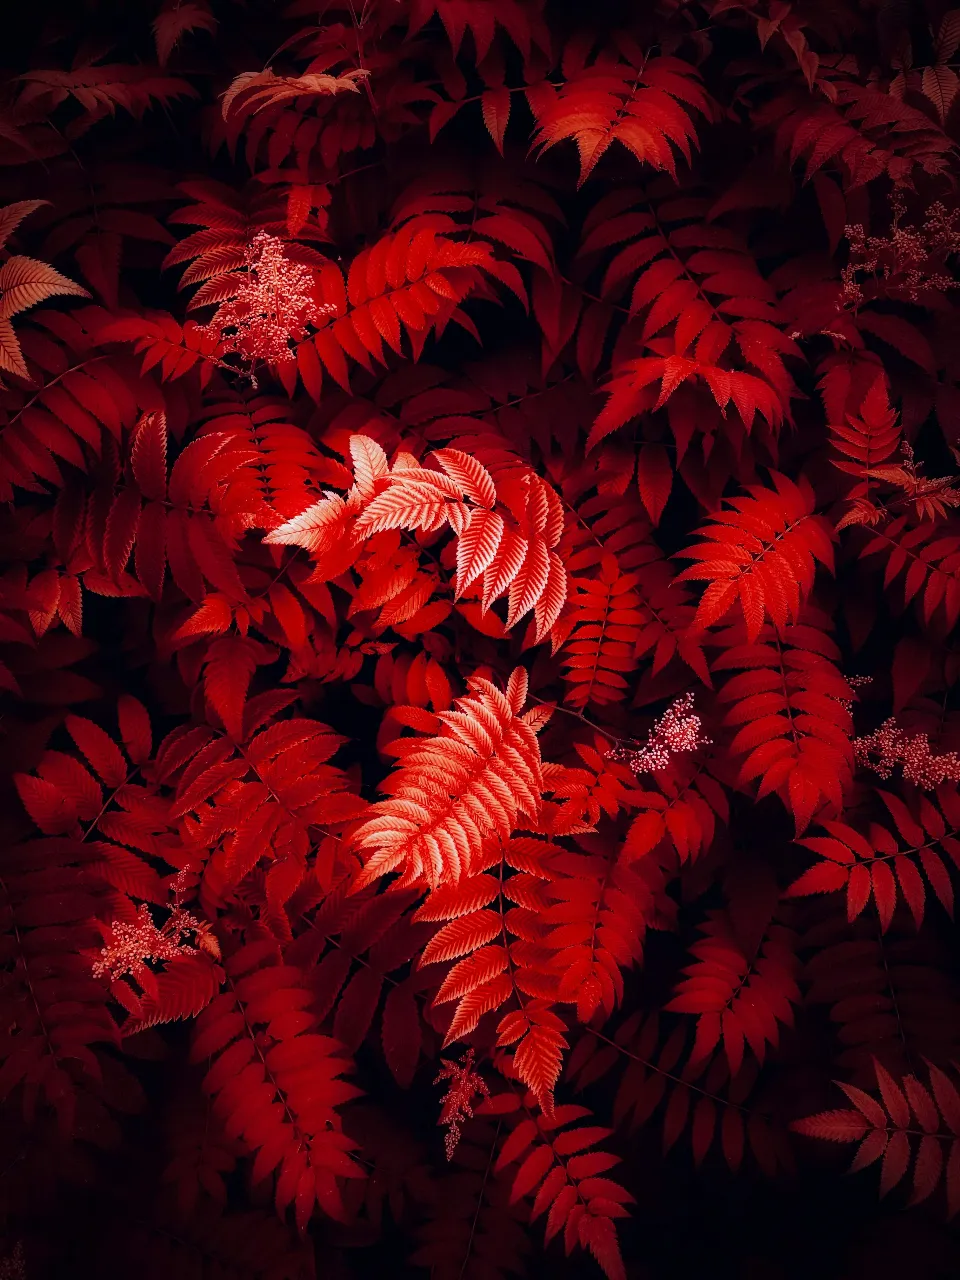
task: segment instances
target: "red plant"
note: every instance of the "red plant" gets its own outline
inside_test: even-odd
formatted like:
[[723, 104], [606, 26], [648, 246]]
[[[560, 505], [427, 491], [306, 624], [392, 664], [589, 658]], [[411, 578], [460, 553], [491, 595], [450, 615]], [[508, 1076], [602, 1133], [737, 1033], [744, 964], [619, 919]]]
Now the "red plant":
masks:
[[[706, 1238], [719, 1274], [808, 1276], [807, 1242], [851, 1224], [839, 1252], [850, 1275], [896, 1273], [895, 1231], [917, 1276], [953, 1273], [942, 1219], [960, 1207], [960, 1022], [953, 913], [960, 858], [960, 539], [957, 160], [960, 10], [757, 0], [593, 6], [545, 0], [154, 1], [118, 18], [102, 2], [52, 3], [12, 16], [0, 109], [0, 777], [0, 1275], [296, 1277], [380, 1274], [485, 1280], [520, 1274], [699, 1275]], [[933, 1204], [915, 1219], [867, 1212], [830, 1168], [830, 1143], [858, 1142], [853, 1170], [879, 1162], [881, 1192]], [[722, 1188], [747, 1166], [766, 1180], [736, 1199]], [[795, 1191], [776, 1180], [800, 1164], [818, 1171]], [[656, 1142], [627, 1135], [658, 1116]], [[679, 1204], [696, 1229], [668, 1231]]]

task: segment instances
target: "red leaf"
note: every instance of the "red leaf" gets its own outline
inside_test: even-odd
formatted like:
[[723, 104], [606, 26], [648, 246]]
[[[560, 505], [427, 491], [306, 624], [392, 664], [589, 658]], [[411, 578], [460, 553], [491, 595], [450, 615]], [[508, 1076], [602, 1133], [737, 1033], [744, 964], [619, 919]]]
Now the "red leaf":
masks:
[[846, 887], [850, 873], [843, 867], [825, 861], [806, 870], [787, 890], [785, 896], [790, 897], [805, 896], [811, 894], [831, 892]]
[[893, 874], [887, 863], [878, 861], [872, 864], [870, 869], [872, 886], [875, 900], [880, 918], [882, 932], [887, 930], [892, 920], [896, 902], [896, 887]]
[[487, 90], [481, 97], [481, 104], [484, 123], [499, 152], [503, 154], [504, 137], [509, 122], [512, 98], [510, 91], [505, 88]]
[[662, 514], [670, 495], [673, 479], [673, 472], [666, 449], [662, 445], [652, 444], [643, 444], [640, 450], [637, 467], [637, 475], [641, 498], [654, 526], [658, 525]]
[[250, 681], [256, 668], [255, 652], [249, 643], [240, 639], [226, 637], [215, 642], [209, 647], [204, 674], [204, 692], [210, 704], [220, 717], [226, 729], [236, 741], [242, 739], [243, 713]]
[[790, 1128], [806, 1136], [841, 1142], [849, 1142], [859, 1139], [868, 1131], [869, 1125], [859, 1111], [847, 1110], [826, 1112], [793, 1122]]

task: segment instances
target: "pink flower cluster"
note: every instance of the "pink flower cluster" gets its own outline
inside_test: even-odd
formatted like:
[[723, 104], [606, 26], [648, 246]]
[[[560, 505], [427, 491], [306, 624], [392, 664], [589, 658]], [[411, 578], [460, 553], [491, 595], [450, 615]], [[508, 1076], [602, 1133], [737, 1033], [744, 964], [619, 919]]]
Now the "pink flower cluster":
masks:
[[473, 1116], [472, 1106], [475, 1097], [490, 1098], [489, 1091], [483, 1079], [473, 1070], [474, 1050], [469, 1048], [461, 1063], [441, 1059], [441, 1070], [433, 1083], [437, 1084], [449, 1080], [448, 1090], [443, 1100], [438, 1124], [449, 1126], [445, 1137], [445, 1148], [447, 1159], [452, 1159], [461, 1135], [460, 1125], [463, 1120]]
[[947, 259], [960, 252], [960, 229], [957, 225], [960, 211], [949, 212], [939, 200], [927, 209], [923, 223], [918, 227], [902, 223], [907, 210], [902, 192], [897, 190], [891, 198], [892, 217], [890, 234], [886, 236], [867, 236], [861, 223], [844, 226], [844, 235], [849, 244], [850, 260], [841, 272], [843, 305], [854, 310], [876, 295], [876, 288], [870, 289], [867, 284], [882, 285], [889, 296], [900, 295], [917, 302], [922, 293], [931, 291], [943, 292], [959, 285], [947, 268]]
[[689, 692], [673, 703], [651, 729], [646, 743], [642, 748], [632, 749], [620, 744], [607, 753], [607, 758], [626, 763], [636, 775], [648, 772], [658, 772], [666, 768], [673, 755], [691, 752], [703, 745], [709, 745], [710, 739], [702, 735], [702, 723], [700, 717], [693, 712], [694, 694]]
[[0, 1280], [26, 1280], [26, 1273], [25, 1256], [22, 1242], [18, 1242], [11, 1253], [0, 1260]]
[[317, 326], [336, 309], [318, 300], [315, 277], [309, 268], [286, 257], [284, 241], [260, 231], [246, 248], [245, 273], [238, 275], [240, 283], [235, 297], [223, 303], [203, 330], [217, 338], [226, 354], [236, 354], [252, 365], [262, 361], [273, 364], [289, 363], [296, 358], [292, 344], [307, 337], [309, 325]]
[[884, 779], [889, 778], [897, 765], [902, 765], [903, 777], [922, 789], [931, 790], [946, 781], [960, 781], [960, 756], [955, 752], [937, 754], [932, 751], [927, 734], [907, 734], [897, 726], [895, 719], [890, 718], [874, 733], [856, 738], [853, 743], [855, 759], [860, 765], [871, 769]]
[[202, 924], [181, 907], [177, 905], [161, 929], [156, 926], [146, 904], [141, 904], [134, 922], [114, 921], [109, 928], [109, 938], [100, 953], [100, 959], [93, 963], [93, 976], [115, 981], [129, 974], [144, 987], [152, 985], [152, 975], [146, 962], [171, 960], [181, 955], [196, 954], [196, 948], [186, 945], [185, 937], [192, 933], [199, 935], [203, 930]]

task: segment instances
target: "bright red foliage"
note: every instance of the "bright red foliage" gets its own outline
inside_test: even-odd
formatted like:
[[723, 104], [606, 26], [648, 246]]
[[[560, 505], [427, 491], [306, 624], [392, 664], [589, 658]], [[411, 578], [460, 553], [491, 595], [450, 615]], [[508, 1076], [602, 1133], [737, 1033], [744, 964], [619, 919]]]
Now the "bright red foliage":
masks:
[[[83, 0], [6, 14], [0, 122], [0, 749], [0, 1276], [413, 1277], [724, 1275], [897, 1274], [895, 1231], [917, 1280], [960, 1273], [941, 1220], [960, 1211], [960, 1015], [953, 916], [960, 857], [960, 353], [957, 305], [960, 10], [860, 0], [703, 0], [591, 5], [554, 0]], [[854, 1172], [878, 1162], [881, 1193], [933, 1205], [916, 1218], [873, 1217], [817, 1164], [855, 1140]], [[796, 1192], [765, 1181], [731, 1197], [731, 1176], [776, 1178], [802, 1164], [818, 1169]], [[839, 1257], [822, 1266], [822, 1239], [853, 1217]]]

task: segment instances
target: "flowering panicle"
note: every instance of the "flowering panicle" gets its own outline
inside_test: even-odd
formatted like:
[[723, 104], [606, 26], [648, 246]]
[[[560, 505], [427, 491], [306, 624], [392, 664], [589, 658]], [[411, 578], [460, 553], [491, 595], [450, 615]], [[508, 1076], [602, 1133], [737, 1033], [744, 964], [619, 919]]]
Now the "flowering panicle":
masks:
[[334, 312], [334, 307], [318, 301], [314, 276], [309, 268], [286, 257], [284, 241], [265, 232], [259, 232], [245, 249], [245, 272], [238, 273], [239, 285], [236, 296], [221, 305], [204, 330], [218, 339], [225, 354], [235, 354], [251, 365], [261, 362], [272, 364], [289, 363], [295, 359], [294, 343], [302, 341], [309, 332], [308, 326], [317, 326]]
[[703, 745], [709, 745], [710, 739], [702, 735], [702, 723], [700, 717], [693, 712], [694, 694], [689, 692], [673, 703], [651, 729], [646, 744], [641, 748], [634, 749], [621, 745], [610, 749], [606, 758], [626, 763], [637, 775], [647, 772], [658, 772], [666, 768], [672, 755], [690, 752]]
[[438, 1125], [447, 1125], [448, 1129], [444, 1142], [447, 1159], [452, 1159], [461, 1135], [460, 1125], [463, 1120], [473, 1116], [472, 1106], [475, 1097], [490, 1098], [489, 1091], [481, 1076], [474, 1070], [474, 1049], [470, 1047], [459, 1064], [442, 1058], [440, 1071], [433, 1084], [438, 1084], [445, 1080], [449, 1081], [448, 1090], [442, 1102]]
[[[141, 904], [133, 922], [115, 920], [107, 928], [99, 959], [93, 962], [93, 975], [98, 978], [107, 978], [114, 982], [129, 975], [146, 990], [151, 990], [156, 983], [147, 962], [160, 962], [174, 959], [180, 956], [197, 954], [198, 948], [215, 955], [220, 951], [207, 925], [197, 919], [182, 906], [178, 895], [170, 915], [161, 927], [156, 926], [146, 904]], [[189, 945], [187, 940], [192, 934], [198, 946]]]
[[881, 727], [871, 734], [856, 738], [852, 743], [857, 764], [875, 771], [883, 780], [889, 778], [897, 765], [902, 765], [903, 777], [924, 790], [931, 790], [946, 781], [960, 781], [960, 755], [955, 752], [937, 754], [932, 751], [927, 734], [907, 734], [898, 727], [894, 718], [889, 718]]
[[0, 1260], [0, 1280], [26, 1280], [26, 1267], [24, 1250], [22, 1242], [17, 1242], [12, 1252]]
[[901, 193], [897, 191], [891, 198], [892, 220], [889, 236], [867, 236], [861, 223], [844, 226], [844, 235], [848, 242], [850, 259], [842, 271], [842, 307], [855, 310], [880, 292], [887, 296], [898, 296], [917, 302], [922, 292], [942, 292], [958, 286], [959, 282], [947, 273], [946, 266], [949, 257], [960, 252], [960, 210], [948, 211], [939, 200], [927, 209], [924, 221], [919, 227], [903, 224], [906, 206]]

